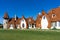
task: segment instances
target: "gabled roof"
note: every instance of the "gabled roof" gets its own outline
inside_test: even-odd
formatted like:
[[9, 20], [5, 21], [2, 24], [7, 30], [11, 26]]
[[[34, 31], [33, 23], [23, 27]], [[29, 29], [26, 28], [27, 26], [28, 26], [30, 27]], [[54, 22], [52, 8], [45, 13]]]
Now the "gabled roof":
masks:
[[28, 17], [30, 18], [27, 18], [28, 23], [33, 24], [35, 23], [34, 19], [32, 17]]
[[42, 12], [42, 16], [46, 14], [46, 13], [43, 9]]
[[25, 19], [25, 17], [23, 15], [21, 19]]
[[18, 18], [16, 22], [16, 24], [20, 24], [21, 18]]
[[[48, 14], [50, 17], [51, 21], [60, 21], [60, 7], [56, 8], [55, 8], [49, 11]], [[52, 18], [53, 14], [55, 14], [55, 17]]]
[[20, 22], [19, 23], [20, 19], [21, 18], [19, 18], [15, 20], [15, 18], [10, 18], [12, 19], [9, 19], [8, 23], [11, 24], [19, 24]]

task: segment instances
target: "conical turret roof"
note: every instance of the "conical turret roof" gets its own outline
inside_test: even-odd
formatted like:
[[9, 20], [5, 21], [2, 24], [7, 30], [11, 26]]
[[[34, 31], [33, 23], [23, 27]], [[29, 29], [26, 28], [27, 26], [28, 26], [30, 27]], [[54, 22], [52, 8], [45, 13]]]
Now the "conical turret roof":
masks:
[[5, 19], [8, 19], [9, 17], [7, 12], [6, 11], [3, 18]]

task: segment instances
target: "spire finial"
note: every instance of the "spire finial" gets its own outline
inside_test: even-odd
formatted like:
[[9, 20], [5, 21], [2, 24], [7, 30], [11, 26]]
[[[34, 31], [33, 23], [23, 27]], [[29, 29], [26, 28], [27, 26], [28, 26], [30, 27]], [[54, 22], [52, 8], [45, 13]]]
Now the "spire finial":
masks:
[[15, 15], [15, 21], [16, 19], [16, 13]]

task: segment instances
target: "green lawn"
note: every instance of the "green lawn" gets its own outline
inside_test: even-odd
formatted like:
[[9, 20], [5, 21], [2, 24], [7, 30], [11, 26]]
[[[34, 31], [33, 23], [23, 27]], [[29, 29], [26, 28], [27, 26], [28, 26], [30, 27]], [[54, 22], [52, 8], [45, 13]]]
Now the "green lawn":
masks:
[[54, 30], [56, 31], [51, 30], [50, 32], [50, 30], [46, 31], [48, 30], [43, 31], [45, 30], [36, 30], [38, 31], [34, 30], [0, 30], [0, 40], [60, 40], [60, 30]]

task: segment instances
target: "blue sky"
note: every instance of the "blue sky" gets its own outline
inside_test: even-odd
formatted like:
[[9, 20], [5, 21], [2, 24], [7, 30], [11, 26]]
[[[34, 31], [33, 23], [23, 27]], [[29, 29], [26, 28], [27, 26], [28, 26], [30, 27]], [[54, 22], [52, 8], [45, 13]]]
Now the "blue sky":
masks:
[[21, 18], [23, 14], [26, 18], [30, 16], [34, 18], [35, 20], [36, 18], [38, 13], [40, 12], [40, 14], [42, 10], [46, 11], [47, 12], [53, 8], [55, 8], [59, 6], [60, 6], [60, 0], [0, 0], [0, 23], [2, 23], [4, 14], [4, 12], [8, 12], [8, 13], [11, 19], [12, 16], [13, 18], [15, 14], [20, 18]]

